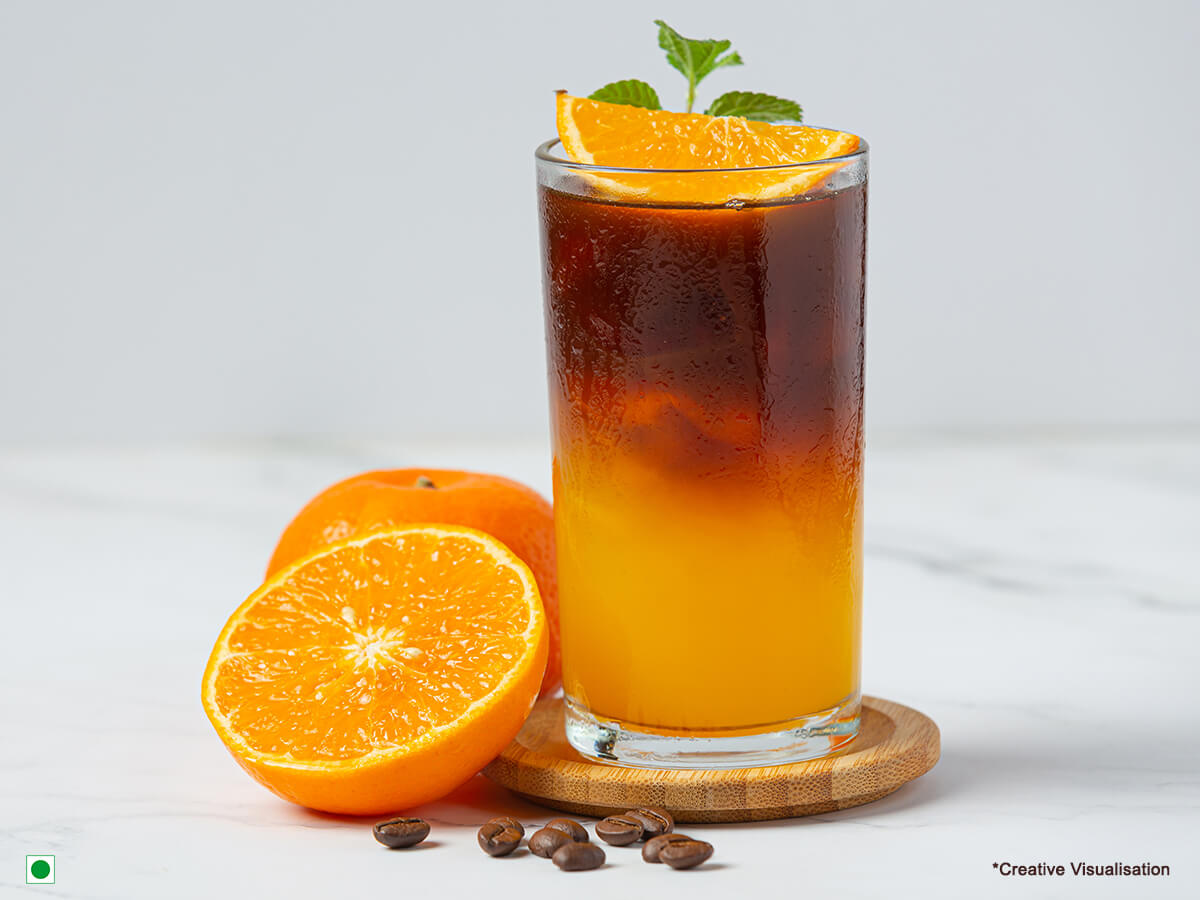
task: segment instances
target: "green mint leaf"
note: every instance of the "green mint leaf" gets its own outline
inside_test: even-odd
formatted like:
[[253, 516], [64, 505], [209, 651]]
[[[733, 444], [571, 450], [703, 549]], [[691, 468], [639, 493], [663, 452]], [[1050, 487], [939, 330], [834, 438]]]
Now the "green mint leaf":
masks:
[[659, 46], [666, 51], [668, 63], [682, 73], [688, 80], [687, 112], [691, 113], [695, 97], [695, 89], [699, 82], [717, 68], [742, 65], [743, 61], [736, 51], [728, 52], [732, 42], [725, 40], [700, 40], [685, 38], [662, 20], [654, 20], [659, 29], [658, 38]]
[[659, 98], [653, 87], [642, 81], [634, 79], [626, 79], [607, 84], [590, 94], [588, 99], [637, 107], [653, 110], [662, 110]]
[[[711, 65], [703, 69], [700, 78], [705, 76], [717, 68], [728, 66], [739, 66], [744, 64], [742, 58], [735, 50], [725, 56], [715, 60]], [[730, 42], [722, 42], [727, 44]]]
[[749, 119], [765, 122], [774, 122], [788, 120], [802, 122], [803, 110], [797, 102], [762, 93], [734, 91], [723, 94], [714, 100], [704, 114], [715, 116], [739, 116]]
[[688, 78], [693, 78], [697, 84], [715, 69], [719, 67], [744, 64], [736, 50], [722, 57], [730, 47], [732, 42], [725, 40], [702, 40], [685, 38], [662, 20], [654, 20], [659, 27], [659, 46], [667, 52], [668, 62]]

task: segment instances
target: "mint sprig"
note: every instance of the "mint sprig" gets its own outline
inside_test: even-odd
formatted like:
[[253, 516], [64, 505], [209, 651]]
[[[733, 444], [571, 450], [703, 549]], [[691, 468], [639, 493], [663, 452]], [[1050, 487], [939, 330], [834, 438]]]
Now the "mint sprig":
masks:
[[[740, 54], [732, 49], [730, 40], [685, 38], [662, 20], [654, 20], [658, 28], [658, 44], [666, 52], [667, 62], [685, 76], [688, 83], [685, 112], [691, 113], [695, 102], [696, 89], [702, 80], [719, 68], [744, 65]], [[802, 121], [802, 107], [796, 102], [761, 92], [732, 91], [717, 97], [704, 113], [713, 116], [736, 116], [764, 122]], [[609, 83], [589, 95], [589, 99], [655, 110], [662, 109], [658, 94], [649, 84], [634, 78]]]
[[659, 98], [654, 88], [645, 82], [635, 79], [628, 79], [609, 83], [589, 95], [589, 99], [605, 102], [620, 104], [654, 110], [662, 110]]
[[726, 93], [715, 99], [705, 111], [705, 114], [715, 116], [738, 116], [764, 122], [772, 122], [788, 120], [801, 121], [803, 113], [801, 107], [797, 102], [762, 93], [734, 91]]
[[659, 46], [666, 51], [668, 63], [682, 73], [688, 81], [688, 87], [686, 112], [691, 113], [694, 103], [696, 86], [715, 69], [728, 66], [739, 66], [744, 63], [736, 51], [728, 52], [732, 43], [727, 40], [701, 40], [685, 38], [662, 20], [654, 20], [659, 29], [658, 38]]

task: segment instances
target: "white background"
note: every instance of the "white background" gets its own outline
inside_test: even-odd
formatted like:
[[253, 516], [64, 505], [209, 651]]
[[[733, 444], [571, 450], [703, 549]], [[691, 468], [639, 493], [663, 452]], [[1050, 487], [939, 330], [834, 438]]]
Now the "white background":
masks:
[[[232, 896], [504, 896], [732, 896], [947, 897], [1196, 897], [1200, 797], [1195, 535], [1200, 534], [1200, 432], [1120, 427], [1200, 425], [1197, 279], [1200, 4], [1149, 3], [574, 2], [68, 2], [0, 0], [0, 608], [0, 896], [18, 896], [26, 853], [55, 853], [58, 895], [114, 900]], [[650, 20], [661, 15], [690, 36], [730, 36], [749, 64], [713, 75], [700, 100], [730, 89], [770, 90], [801, 99], [811, 121], [860, 130], [873, 144], [869, 295], [869, 426], [911, 434], [869, 444], [863, 688], [927, 712], [941, 727], [943, 758], [931, 774], [872, 805], [795, 821], [692, 829], [718, 847], [712, 865], [687, 875], [640, 864], [634, 851], [612, 851], [607, 869], [572, 877], [528, 857], [496, 862], [474, 849], [476, 824], [502, 811], [539, 823], [552, 816], [478, 779], [419, 812], [435, 825], [424, 852], [387, 854], [369, 838], [369, 823], [304, 811], [262, 791], [226, 755], [199, 707], [199, 673], [222, 622], [255, 585], [282, 526], [318, 488], [364, 468], [429, 464], [501, 472], [550, 493], [531, 149], [552, 132], [552, 89], [586, 92], [613, 78], [643, 76], [677, 105], [683, 81], [662, 62]], [[1001, 879], [990, 864], [1117, 860], [1172, 865], [1169, 881]]]
[[761, 89], [799, 98], [811, 122], [860, 131], [872, 144], [867, 417], [873, 427], [953, 428], [1198, 423], [1196, 239], [1200, 7], [1187, 3], [654, 2], [554, 3], [0, 2], [0, 442], [270, 435], [492, 436], [544, 434], [547, 413], [531, 150], [552, 132], [552, 89], [585, 93], [614, 78], [645, 77], [676, 107], [684, 81], [663, 62], [650, 19], [661, 15], [688, 36], [729, 36], [748, 64], [712, 75], [700, 102], [729, 89]]

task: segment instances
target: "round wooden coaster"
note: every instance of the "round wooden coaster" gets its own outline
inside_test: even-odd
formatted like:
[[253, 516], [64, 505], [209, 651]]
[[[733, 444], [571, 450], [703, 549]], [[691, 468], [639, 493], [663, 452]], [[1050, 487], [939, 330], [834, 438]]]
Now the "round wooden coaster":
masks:
[[569, 746], [564, 733], [562, 700], [559, 696], [539, 702], [514, 742], [483, 771], [491, 780], [539, 804], [582, 815], [601, 817], [642, 805], [667, 808], [679, 822], [690, 823], [756, 821], [810, 815], [848, 808], [878, 800], [932, 769], [940, 756], [940, 736], [935, 722], [910, 707], [873, 697], [864, 697], [860, 733], [853, 743], [839, 754], [811, 761], [778, 766], [731, 770], [655, 770], [604, 765], [585, 759]]

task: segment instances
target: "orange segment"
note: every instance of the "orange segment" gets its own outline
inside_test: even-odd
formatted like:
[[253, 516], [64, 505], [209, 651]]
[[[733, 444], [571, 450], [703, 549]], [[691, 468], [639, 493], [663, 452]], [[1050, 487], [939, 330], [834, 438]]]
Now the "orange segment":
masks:
[[280, 571], [249, 597], [228, 620], [211, 654], [203, 681], [202, 703], [217, 732], [239, 763], [265, 785], [290, 801], [326, 811], [359, 814], [390, 812], [438, 798], [473, 775], [512, 741], [538, 694], [548, 650], [546, 621], [533, 576], [527, 566], [501, 543], [481, 532], [456, 526], [422, 525], [390, 530], [333, 545]]
[[[573, 161], [598, 166], [645, 169], [738, 169], [806, 163], [844, 156], [857, 150], [861, 141], [853, 134], [807, 126], [777, 125], [733, 117], [723, 117], [645, 109], [590, 100], [561, 93], [557, 97], [557, 122], [559, 137], [567, 156]], [[798, 195], [820, 184], [843, 163], [771, 171], [688, 173], [669, 175], [626, 173], [590, 177], [599, 188], [625, 196], [645, 197], [664, 202], [719, 204], [734, 200], [765, 200]]]

